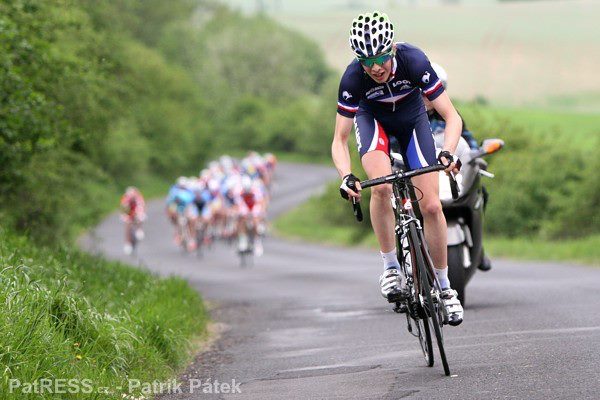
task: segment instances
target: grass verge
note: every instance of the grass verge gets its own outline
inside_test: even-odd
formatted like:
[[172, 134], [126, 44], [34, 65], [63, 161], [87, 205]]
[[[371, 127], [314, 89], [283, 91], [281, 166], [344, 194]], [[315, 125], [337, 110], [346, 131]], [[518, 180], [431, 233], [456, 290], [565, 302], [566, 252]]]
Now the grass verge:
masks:
[[580, 239], [567, 239], [559, 241], [549, 241], [536, 238], [523, 237], [519, 238], [489, 237], [485, 240], [486, 251], [493, 257], [500, 257], [529, 260], [560, 261], [565, 261], [600, 266], [600, 235], [594, 235]]
[[[0, 358], [3, 369], [3, 378], [0, 384], [0, 398], [46, 399], [57, 398], [51, 393], [24, 393], [17, 389], [11, 393], [9, 387], [10, 382], [37, 382], [41, 379], [59, 378], [88, 380], [91, 393], [78, 392], [60, 394], [61, 399], [122, 399], [124, 392], [138, 397], [141, 393], [128, 393], [128, 379], [138, 379], [144, 382], [166, 379], [172, 376], [190, 360], [193, 341], [205, 334], [208, 316], [199, 294], [180, 278], [162, 279], [147, 272], [115, 262], [111, 262], [72, 249], [62, 248], [57, 250], [33, 246], [27, 239], [0, 230], [0, 303], [4, 306], [0, 318]], [[110, 393], [98, 395], [97, 388], [110, 387]]]

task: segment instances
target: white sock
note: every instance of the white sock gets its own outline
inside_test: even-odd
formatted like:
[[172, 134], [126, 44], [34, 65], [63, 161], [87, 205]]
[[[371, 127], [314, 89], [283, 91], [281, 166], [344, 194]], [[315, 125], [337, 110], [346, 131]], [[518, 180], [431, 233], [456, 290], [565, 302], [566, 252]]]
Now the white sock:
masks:
[[393, 268], [399, 269], [400, 267], [396, 254], [396, 250], [395, 248], [391, 251], [386, 253], [382, 252], [380, 252], [382, 259], [383, 259], [384, 269], [385, 270]]
[[443, 290], [446, 289], [450, 288], [450, 283], [448, 277], [448, 266], [437, 269], [439, 268], [435, 267], [435, 272], [438, 279], [441, 287]]

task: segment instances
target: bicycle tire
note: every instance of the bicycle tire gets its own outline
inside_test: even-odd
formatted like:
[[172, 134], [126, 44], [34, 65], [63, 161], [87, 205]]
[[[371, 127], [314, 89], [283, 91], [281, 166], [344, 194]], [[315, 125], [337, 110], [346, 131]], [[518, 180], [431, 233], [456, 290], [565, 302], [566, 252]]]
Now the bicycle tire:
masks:
[[431, 295], [431, 285], [429, 281], [431, 278], [426, 268], [424, 253], [425, 249], [413, 222], [409, 226], [409, 237], [412, 245], [415, 246], [416, 262], [419, 272], [419, 282], [420, 292], [424, 294], [425, 304], [425, 315], [428, 323], [433, 326], [437, 344], [445, 375], [450, 376], [450, 371], [445, 352], [443, 340], [442, 326], [440, 323], [439, 315]]
[[133, 223], [129, 225], [128, 231], [128, 235], [131, 247], [131, 256], [135, 256], [136, 254], [138, 240], [135, 234], [135, 230], [136, 230], [134, 225]]
[[199, 258], [203, 258], [203, 250], [205, 234], [205, 228], [202, 226], [196, 228], [196, 245], [197, 243], [196, 252], [196, 256]]
[[431, 333], [428, 321], [426, 318], [421, 318], [416, 320], [416, 324], [419, 336], [419, 340], [425, 361], [428, 367], [433, 367], [434, 363], [434, 357], [432, 341]]
[[[432, 368], [434, 364], [434, 357], [431, 333], [429, 324], [424, 316], [424, 312], [417, 302], [414, 302], [415, 306], [419, 307], [417, 311], [419, 318], [413, 318], [408, 311], [407, 314], [408, 324], [414, 321], [418, 336], [420, 346], [427, 366]], [[398, 260], [402, 263], [404, 276], [408, 276], [408, 270], [402, 248], [401, 237], [396, 233], [397, 256]], [[410, 265], [412, 269], [412, 263]]]

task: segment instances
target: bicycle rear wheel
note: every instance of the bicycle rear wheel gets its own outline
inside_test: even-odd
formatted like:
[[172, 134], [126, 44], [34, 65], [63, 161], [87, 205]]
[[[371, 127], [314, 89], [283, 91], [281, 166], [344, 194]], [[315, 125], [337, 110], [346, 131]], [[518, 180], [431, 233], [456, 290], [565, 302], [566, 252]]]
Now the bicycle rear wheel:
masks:
[[438, 297], [435, 303], [431, 292], [432, 286], [431, 282], [434, 280], [433, 273], [430, 266], [426, 263], [424, 254], [425, 248], [414, 224], [409, 224], [409, 235], [412, 245], [415, 250], [416, 265], [418, 270], [419, 292], [423, 302], [424, 316], [424, 320], [433, 327], [445, 375], [450, 376], [450, 371], [445, 352], [442, 327], [443, 314], [440, 308], [442, 304]]

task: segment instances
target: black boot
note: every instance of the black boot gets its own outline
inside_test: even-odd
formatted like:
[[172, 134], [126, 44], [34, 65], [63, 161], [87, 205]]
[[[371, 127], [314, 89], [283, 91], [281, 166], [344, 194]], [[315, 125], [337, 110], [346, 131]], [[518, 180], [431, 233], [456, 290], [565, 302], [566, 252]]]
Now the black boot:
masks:
[[485, 255], [484, 255], [481, 263], [478, 267], [479, 270], [484, 271], [488, 271], [492, 269], [492, 267], [491, 260]]

